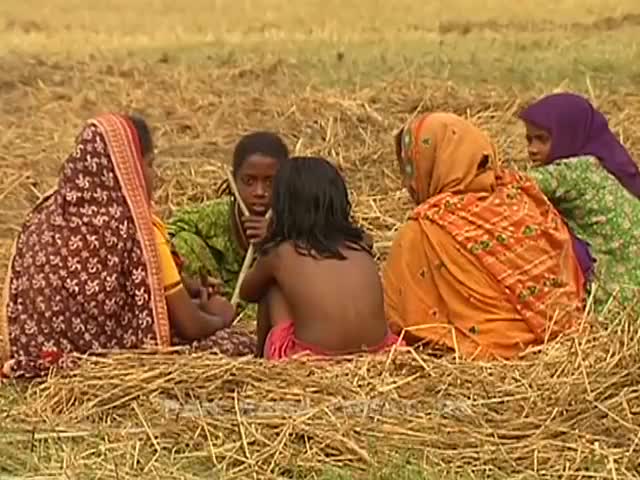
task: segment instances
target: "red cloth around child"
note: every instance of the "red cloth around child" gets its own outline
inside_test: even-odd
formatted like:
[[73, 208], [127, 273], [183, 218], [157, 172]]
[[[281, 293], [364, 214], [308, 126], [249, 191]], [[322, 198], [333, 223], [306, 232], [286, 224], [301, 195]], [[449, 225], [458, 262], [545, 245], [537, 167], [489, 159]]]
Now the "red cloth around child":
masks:
[[[293, 321], [287, 321], [272, 328], [267, 337], [264, 350], [264, 357], [269, 360], [282, 360], [296, 356], [307, 355], [326, 357], [332, 357], [339, 356], [339, 353], [325, 351], [318, 347], [302, 342], [295, 337], [295, 331]], [[388, 330], [387, 335], [381, 343], [363, 351], [370, 353], [377, 353], [382, 352], [391, 348], [395, 345], [401, 347], [405, 346], [405, 342]]]

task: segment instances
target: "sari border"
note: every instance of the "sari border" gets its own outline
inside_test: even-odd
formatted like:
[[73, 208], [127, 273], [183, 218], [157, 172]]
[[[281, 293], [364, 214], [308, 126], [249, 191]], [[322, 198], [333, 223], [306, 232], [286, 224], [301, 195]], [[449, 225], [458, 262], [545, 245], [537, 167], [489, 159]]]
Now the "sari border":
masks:
[[130, 208], [139, 237], [146, 267], [151, 297], [151, 303], [158, 347], [162, 348], [171, 346], [170, 325], [163, 287], [159, 257], [154, 235], [151, 213], [144, 180], [140, 176], [139, 155], [132, 132], [124, 118], [113, 114], [104, 114], [89, 121], [102, 131], [113, 161], [114, 169], [119, 180], [125, 198]]

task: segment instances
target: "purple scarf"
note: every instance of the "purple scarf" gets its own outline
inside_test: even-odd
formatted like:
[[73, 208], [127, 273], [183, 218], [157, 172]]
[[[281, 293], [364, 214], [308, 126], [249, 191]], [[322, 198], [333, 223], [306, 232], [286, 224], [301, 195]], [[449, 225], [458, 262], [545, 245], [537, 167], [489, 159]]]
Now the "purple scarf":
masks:
[[[560, 93], [547, 96], [528, 107], [520, 114], [520, 118], [526, 122], [548, 131], [551, 136], [550, 162], [576, 156], [587, 155], [596, 157], [604, 168], [616, 178], [635, 197], [640, 199], [640, 171], [628, 152], [611, 131], [604, 115], [593, 107], [588, 100], [581, 96], [569, 93]], [[587, 281], [591, 279], [594, 261], [588, 243], [571, 233], [577, 258]]]

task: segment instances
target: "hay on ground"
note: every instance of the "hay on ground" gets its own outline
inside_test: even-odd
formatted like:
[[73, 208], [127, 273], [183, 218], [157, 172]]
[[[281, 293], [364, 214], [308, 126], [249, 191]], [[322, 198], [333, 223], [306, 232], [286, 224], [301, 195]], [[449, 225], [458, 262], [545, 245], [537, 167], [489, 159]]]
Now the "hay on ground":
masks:
[[29, 388], [2, 420], [5, 437], [21, 449], [14, 450], [14, 465], [36, 458], [42, 473], [63, 469], [72, 476], [101, 470], [111, 478], [128, 478], [148, 472], [170, 479], [212, 469], [230, 478], [294, 478], [292, 471], [319, 472], [329, 464], [363, 470], [380, 468], [398, 455], [405, 455], [428, 468], [456, 475], [492, 478], [527, 474], [542, 478], [640, 478], [640, 350], [638, 341], [603, 333], [582, 338], [567, 338], [513, 363], [468, 363], [446, 356], [439, 358], [410, 350], [397, 350], [387, 355], [328, 360], [302, 360], [276, 364], [248, 358], [235, 360], [210, 354], [156, 354], [130, 353], [84, 360], [79, 370], [53, 376], [48, 382]]
[[[233, 360], [212, 355], [154, 355], [135, 353], [86, 360], [80, 369], [34, 386], [4, 387], [0, 396], [0, 473], [47, 478], [210, 478], [214, 470], [229, 478], [304, 478], [328, 465], [348, 465], [367, 474], [397, 459], [402, 464], [407, 456], [419, 465], [461, 478], [463, 472], [471, 478], [640, 478], [640, 357], [636, 326], [629, 324], [611, 332], [592, 333], [584, 339], [567, 339], [514, 363], [475, 364], [399, 351], [388, 357], [369, 357], [338, 361], [269, 364], [250, 359]], [[210, 199], [222, 177], [235, 141], [250, 129], [267, 128], [282, 132], [295, 153], [325, 155], [337, 162], [347, 178], [357, 218], [373, 236], [381, 259], [410, 206], [396, 171], [392, 134], [415, 111], [447, 110], [470, 117], [495, 137], [505, 162], [520, 164], [524, 157], [523, 132], [514, 114], [539, 91], [524, 95], [483, 87], [475, 91], [425, 79], [337, 90], [307, 88], [293, 64], [257, 65], [241, 69], [161, 64], [54, 63], [4, 59], [0, 75], [0, 144], [0, 253], [1, 283], [10, 245], [29, 207], [56, 182], [58, 170], [84, 120], [106, 110], [142, 112], [151, 122], [157, 140], [161, 182], [156, 198], [165, 215], [178, 205]], [[602, 95], [596, 91], [597, 101], [633, 153], [640, 141], [640, 96], [633, 94]]]

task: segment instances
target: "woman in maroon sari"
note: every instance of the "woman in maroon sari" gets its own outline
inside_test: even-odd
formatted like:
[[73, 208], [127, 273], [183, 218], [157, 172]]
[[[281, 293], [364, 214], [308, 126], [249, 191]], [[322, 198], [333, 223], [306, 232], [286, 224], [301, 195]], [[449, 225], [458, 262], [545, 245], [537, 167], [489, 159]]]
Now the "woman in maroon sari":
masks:
[[35, 377], [46, 374], [52, 366], [68, 366], [69, 353], [89, 353], [94, 351], [143, 348], [165, 348], [172, 345], [189, 343], [198, 349], [211, 349], [227, 355], [253, 355], [255, 348], [254, 338], [247, 333], [229, 328], [234, 315], [232, 306], [221, 297], [190, 299], [172, 260], [162, 223], [151, 211], [153, 145], [146, 123], [141, 119], [108, 114], [91, 120], [79, 135], [74, 151], [65, 162], [57, 188], [42, 199], [29, 214], [14, 247], [0, 307], [0, 363], [3, 375], [10, 377]]

